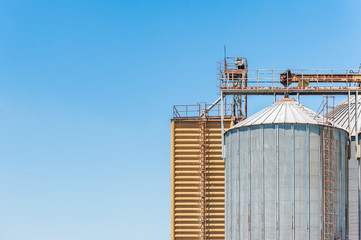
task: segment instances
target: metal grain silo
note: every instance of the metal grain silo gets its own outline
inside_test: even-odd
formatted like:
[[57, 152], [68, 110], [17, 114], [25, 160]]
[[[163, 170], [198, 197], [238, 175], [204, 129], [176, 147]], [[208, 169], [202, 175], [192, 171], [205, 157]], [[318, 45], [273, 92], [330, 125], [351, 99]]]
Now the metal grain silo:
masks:
[[[225, 133], [225, 177], [226, 191], [225, 196], [226, 240], [242, 239], [253, 240], [257, 239], [282, 240], [298, 239], [303, 240], [346, 239], [346, 222], [347, 184], [346, 178], [347, 140], [347, 132], [341, 128], [333, 127], [331, 137], [333, 144], [326, 144], [325, 132], [330, 126], [324, 124], [323, 119], [314, 112], [291, 99], [282, 99], [269, 107], [239, 123]], [[334, 163], [328, 171], [334, 171], [332, 179], [325, 178], [325, 159], [330, 157], [331, 150]], [[332, 181], [334, 191], [330, 200], [329, 185], [326, 181]], [[325, 234], [333, 229], [337, 236]], [[331, 227], [329, 221], [334, 221]], [[331, 205], [334, 210], [329, 210]]]
[[359, 144], [361, 140], [360, 132], [361, 126], [361, 97], [358, 98], [357, 111], [357, 129], [358, 134], [356, 134], [356, 124], [355, 113], [356, 111], [355, 96], [350, 96], [350, 98], [346, 99], [335, 106], [334, 115], [334, 119], [335, 123], [347, 130], [351, 133], [351, 153], [350, 158], [348, 162], [348, 240], [360, 240], [360, 207], [359, 176], [360, 162], [358, 158], [355, 153], [356, 145], [356, 136]]

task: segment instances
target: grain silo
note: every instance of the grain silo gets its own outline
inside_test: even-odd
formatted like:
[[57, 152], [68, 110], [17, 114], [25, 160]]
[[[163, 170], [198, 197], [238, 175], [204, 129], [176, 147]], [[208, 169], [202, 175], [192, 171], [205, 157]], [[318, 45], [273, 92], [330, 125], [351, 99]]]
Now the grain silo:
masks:
[[358, 121], [355, 117], [356, 107], [355, 102], [355, 96], [351, 96], [350, 98], [343, 101], [335, 106], [334, 115], [335, 113], [334, 119], [336, 124], [348, 130], [351, 134], [351, 154], [350, 158], [348, 162], [348, 231], [349, 229], [348, 239], [353, 240], [359, 240], [360, 232], [360, 210], [359, 201], [360, 203], [359, 194], [359, 166], [360, 168], [359, 156], [356, 156], [356, 121], [358, 126], [357, 128], [358, 144], [360, 141], [360, 136], [359, 132], [361, 128], [361, 123], [360, 119], [361, 115], [361, 99], [358, 97], [357, 111], [357, 115]]
[[[174, 106], [174, 115], [171, 121], [171, 240], [198, 240], [202, 239], [213, 240], [224, 240], [224, 202], [224, 161], [222, 157], [222, 138], [220, 110], [220, 105], [214, 106], [205, 117], [201, 117], [203, 109], [207, 109], [208, 105], [204, 107], [200, 105], [183, 105], [179, 106]], [[230, 112], [227, 106], [225, 113], [224, 127], [227, 129], [233, 126], [235, 121], [234, 117], [230, 116]]]
[[292, 99], [282, 99], [256, 114], [237, 124], [225, 133], [225, 159], [226, 189], [225, 198], [226, 240], [241, 239], [276, 239], [281, 240], [298, 239], [302, 240], [339, 239], [346, 239], [347, 230], [346, 217], [347, 193], [347, 147], [348, 135], [346, 131], [334, 125], [326, 124], [322, 117]]

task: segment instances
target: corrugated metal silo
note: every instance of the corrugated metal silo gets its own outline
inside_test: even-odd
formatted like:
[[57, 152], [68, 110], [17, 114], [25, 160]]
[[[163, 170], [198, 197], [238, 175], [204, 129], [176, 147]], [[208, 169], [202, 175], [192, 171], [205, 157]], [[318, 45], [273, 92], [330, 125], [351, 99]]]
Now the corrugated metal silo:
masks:
[[[359, 191], [358, 187], [359, 175], [359, 168], [360, 164], [359, 160], [355, 156], [356, 135], [355, 122], [355, 97], [351, 95], [350, 100], [346, 99], [340, 103], [335, 106], [334, 115], [335, 113], [334, 119], [335, 123], [351, 132], [351, 154], [350, 158], [348, 162], [348, 224], [349, 235], [348, 233], [348, 239], [353, 240], [359, 240], [360, 230], [360, 220]], [[359, 132], [361, 128], [361, 123], [360, 119], [361, 115], [361, 98], [358, 98], [358, 104], [357, 115], [359, 120], [358, 121], [358, 142], [360, 142], [360, 136]], [[349, 109], [349, 102], [350, 104], [350, 112]]]
[[347, 132], [339, 127], [333, 128], [332, 135], [334, 143], [330, 149], [324, 142], [324, 129], [329, 126], [325, 125], [322, 118], [314, 112], [291, 99], [283, 99], [267, 108], [239, 123], [225, 133], [225, 142], [226, 206], [225, 210], [226, 224], [226, 240], [243, 239], [251, 240], [258, 239], [287, 240], [291, 239], [310, 240], [328, 239], [331, 235], [325, 236], [325, 228], [330, 226], [325, 219], [326, 214], [330, 215], [324, 200], [326, 197], [324, 172], [326, 155], [328, 151], [333, 151], [334, 167], [334, 194], [333, 205], [336, 211], [332, 216], [335, 220], [335, 230], [338, 239], [346, 239], [346, 211], [347, 195], [346, 158]]

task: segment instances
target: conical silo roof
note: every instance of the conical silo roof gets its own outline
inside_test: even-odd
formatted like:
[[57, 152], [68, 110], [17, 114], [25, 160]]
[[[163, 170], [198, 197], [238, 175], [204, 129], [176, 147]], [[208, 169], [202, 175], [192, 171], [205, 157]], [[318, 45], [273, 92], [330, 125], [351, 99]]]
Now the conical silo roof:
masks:
[[[322, 116], [292, 99], [293, 98], [283, 98], [264, 109], [241, 122], [237, 124], [230, 129], [232, 129], [249, 126], [259, 125], [274, 124], [298, 124], [321, 125], [326, 125]], [[336, 128], [342, 128], [336, 124]]]
[[[334, 120], [337, 125], [341, 127], [347, 131], [349, 131], [349, 122], [348, 115], [349, 117], [348, 110], [348, 98], [346, 98], [346, 99], [335, 106], [334, 113]], [[351, 96], [350, 99], [350, 118], [351, 132], [351, 136], [355, 136], [355, 96]], [[361, 128], [361, 118], [360, 120], [361, 114], [361, 95], [358, 99], [358, 109], [357, 113], [358, 119], [358, 131], [360, 134]]]

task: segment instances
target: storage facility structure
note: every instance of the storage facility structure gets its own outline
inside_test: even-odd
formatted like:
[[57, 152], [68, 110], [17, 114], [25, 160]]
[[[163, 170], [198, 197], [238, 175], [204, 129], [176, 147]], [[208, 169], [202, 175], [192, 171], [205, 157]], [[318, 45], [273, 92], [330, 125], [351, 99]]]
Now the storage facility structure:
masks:
[[348, 135], [346, 131], [325, 121], [321, 116], [292, 99], [281, 99], [267, 108], [239, 123], [227, 131], [225, 136], [226, 194], [226, 240], [241, 239], [294, 240], [346, 239], [347, 178], [347, 147]]
[[[218, 240], [224, 239], [225, 230], [224, 225], [224, 161], [222, 157], [222, 133], [220, 111], [219, 105], [212, 108], [218, 110], [202, 115], [202, 110], [206, 110], [200, 105], [190, 105], [186, 106], [175, 106], [173, 119], [171, 121], [171, 229], [171, 233], [172, 239], [183, 240], [201, 239]], [[228, 109], [225, 113], [226, 117], [224, 123], [226, 129], [234, 125], [235, 119], [229, 115]]]
[[[358, 127], [358, 133], [361, 128], [361, 121], [359, 120], [361, 116], [361, 99], [358, 99], [358, 103], [356, 106], [355, 96], [351, 96], [348, 98], [336, 105], [334, 113], [335, 123], [342, 127], [350, 132], [351, 148], [351, 154], [350, 158], [348, 162], [348, 195], [349, 200], [348, 203], [348, 235], [350, 240], [359, 240], [360, 234], [360, 210], [359, 201], [360, 191], [358, 186], [359, 180], [359, 175], [360, 161], [358, 160], [359, 156], [356, 156], [356, 147], [360, 141], [360, 133], [357, 134], [357, 142], [356, 139], [356, 122]], [[357, 107], [357, 115], [355, 115], [356, 109]]]
[[[361, 240], [360, 213], [360, 158], [361, 100], [358, 94], [361, 90], [361, 70], [248, 69], [247, 58], [227, 57], [219, 63], [219, 90], [221, 97], [211, 106], [200, 107], [191, 114], [192, 106], [184, 106], [186, 111], [179, 111], [181, 106], [174, 106], [171, 124], [171, 207], [171, 240], [244, 239], [275, 239], [279, 240], [288, 239], [338, 239]], [[335, 106], [326, 101], [322, 103], [323, 113], [316, 113], [299, 104], [301, 95], [346, 95], [348, 99]], [[253, 104], [247, 96], [272, 95], [275, 103], [254, 116], [247, 118], [247, 107]], [[287, 100], [276, 102], [277, 96], [284, 96]], [[218, 113], [212, 115], [207, 111], [214, 107]], [[227, 108], [227, 99], [231, 99], [231, 106]], [[297, 101], [288, 99], [293, 95]], [[315, 103], [314, 110], [320, 103]]]

